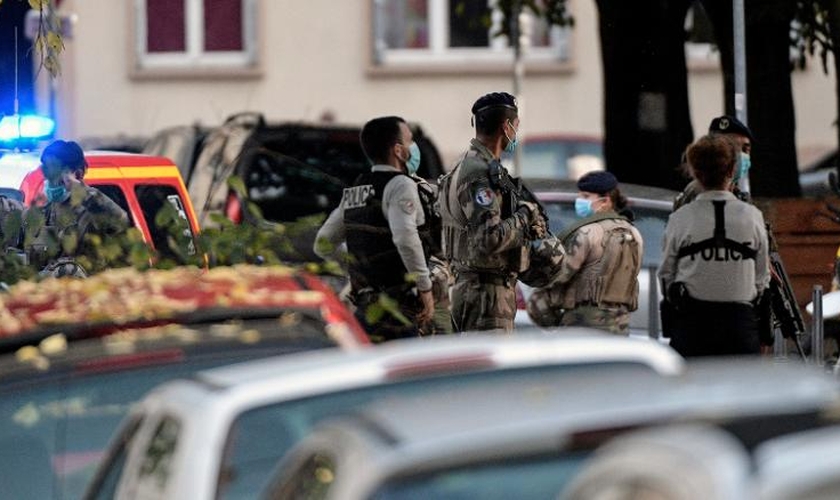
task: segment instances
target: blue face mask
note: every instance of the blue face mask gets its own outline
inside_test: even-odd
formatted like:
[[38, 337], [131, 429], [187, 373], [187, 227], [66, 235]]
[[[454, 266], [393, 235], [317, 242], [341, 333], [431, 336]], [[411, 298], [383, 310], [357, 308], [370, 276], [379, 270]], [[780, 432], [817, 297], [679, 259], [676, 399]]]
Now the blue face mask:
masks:
[[409, 148], [410, 153], [409, 157], [406, 161], [406, 167], [408, 175], [414, 175], [418, 171], [420, 164], [421, 156], [419, 147], [416, 142], [412, 142]]
[[592, 200], [581, 198], [575, 198], [575, 211], [578, 217], [584, 218], [589, 216], [593, 214]]
[[[508, 136], [506, 131], [505, 136], [509, 141], [505, 148], [505, 152], [509, 153], [513, 153], [516, 148], [518, 144], [518, 133], [514, 127], [514, 136], [512, 139]], [[512, 129], [514, 125], [508, 121]]]
[[45, 180], [44, 185], [44, 192], [49, 203], [50, 202], [59, 202], [64, 200], [67, 194], [67, 190], [63, 184], [61, 184], [54, 186], [51, 184], [49, 180]]
[[737, 183], [739, 180], [748, 176], [748, 172], [751, 166], [751, 156], [747, 153], [741, 152], [739, 164], [733, 181]]

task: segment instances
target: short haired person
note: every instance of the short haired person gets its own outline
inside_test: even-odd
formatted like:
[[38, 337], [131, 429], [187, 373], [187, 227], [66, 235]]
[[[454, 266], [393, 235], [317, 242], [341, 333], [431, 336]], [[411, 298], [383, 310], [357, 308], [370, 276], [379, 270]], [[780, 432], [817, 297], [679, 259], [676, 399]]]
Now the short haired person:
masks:
[[615, 334], [628, 335], [630, 315], [638, 306], [638, 277], [641, 267], [643, 248], [642, 236], [632, 223], [633, 217], [627, 206], [627, 200], [620, 192], [616, 177], [608, 171], [595, 171], [582, 176], [577, 183], [579, 194], [575, 202], [575, 209], [579, 219], [559, 236], [566, 250], [559, 272], [549, 286], [533, 290], [527, 304], [528, 313], [534, 322], [542, 326], [583, 326], [601, 329]]
[[[739, 153], [735, 175], [729, 188], [742, 200], [747, 201], [747, 193], [742, 193], [738, 188], [738, 182], [743, 178], [747, 177], [751, 166], [751, 151], [754, 138], [750, 129], [734, 116], [724, 115], [715, 118], [710, 122], [708, 134], [719, 134], [728, 136], [737, 146]], [[702, 189], [700, 183], [694, 178], [675, 199], [673, 211], [692, 201]]]
[[439, 203], [443, 229], [443, 249], [454, 275], [451, 310], [454, 329], [461, 332], [471, 330], [512, 330], [516, 311], [515, 287], [518, 274], [528, 268], [530, 241], [540, 238], [546, 233], [545, 223], [536, 204], [524, 201], [514, 201], [509, 191], [500, 183], [509, 176], [499, 160], [503, 151], [512, 152], [516, 146], [519, 123], [518, 108], [515, 97], [505, 92], [494, 92], [479, 97], [471, 108], [476, 133], [468, 149], [450, 172], [440, 178]]
[[129, 220], [125, 211], [98, 189], [85, 185], [83, 181], [88, 166], [81, 147], [73, 141], [55, 140], [42, 151], [40, 167], [44, 177], [44, 195], [47, 201], [44, 206], [33, 205], [25, 211], [23, 218], [24, 249], [31, 264], [39, 268], [47, 267], [62, 259], [70, 259], [87, 272], [99, 271], [115, 263], [101, 257], [96, 246], [109, 238], [122, 233], [129, 227]]
[[[427, 254], [422, 243], [419, 229], [426, 223], [417, 184], [410, 176], [416, 173], [420, 159], [420, 151], [405, 120], [396, 116], [385, 116], [370, 120], [361, 128], [360, 141], [365, 154], [373, 164], [370, 171], [360, 175], [350, 187], [345, 189], [340, 204], [329, 216], [316, 235], [314, 250], [321, 258], [334, 258], [347, 264], [352, 289], [351, 297], [356, 306], [356, 316], [375, 340], [386, 340], [427, 334], [435, 311]], [[386, 312], [379, 317], [370, 317], [383, 293], [395, 300], [402, 318]]]
[[684, 356], [759, 354], [761, 342], [770, 343], [772, 339], [759, 339], [765, 333], [759, 326], [759, 316], [754, 304], [767, 288], [770, 282], [767, 232], [762, 214], [756, 207], [737, 198], [730, 188], [739, 168], [741, 153], [738, 142], [723, 134], [708, 134], [687, 148], [686, 156], [691, 173], [702, 189], [693, 201], [672, 213], [666, 227], [663, 246], [663, 259], [658, 273], [666, 300], [675, 311], [677, 320], [671, 332], [671, 346]]

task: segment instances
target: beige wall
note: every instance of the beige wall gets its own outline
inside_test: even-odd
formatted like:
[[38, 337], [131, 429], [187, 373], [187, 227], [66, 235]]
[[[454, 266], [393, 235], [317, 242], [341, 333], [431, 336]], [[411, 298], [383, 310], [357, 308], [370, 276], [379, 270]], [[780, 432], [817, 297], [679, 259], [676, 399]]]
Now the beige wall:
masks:
[[[512, 89], [512, 77], [503, 71], [495, 74], [373, 75], [368, 72], [369, 40], [369, 0], [260, 0], [262, 76], [255, 78], [172, 79], [135, 79], [130, 76], [132, 32], [130, 24], [131, 0], [64, 0], [61, 10], [78, 14], [74, 38], [68, 41], [59, 93], [61, 133], [70, 137], [125, 134], [149, 134], [164, 127], [195, 122], [216, 124], [235, 111], [260, 110], [270, 120], [316, 120], [324, 110], [333, 110], [339, 122], [358, 123], [380, 114], [399, 114], [422, 125], [438, 144], [449, 163], [471, 138], [469, 108], [476, 98], [487, 91]], [[526, 74], [521, 97], [524, 133], [559, 132], [602, 134], [601, 70], [595, 1], [573, 0], [577, 21], [573, 36], [574, 63], [570, 71], [545, 74]], [[836, 106], [832, 77], [827, 77], [816, 67], [794, 76], [798, 145], [804, 148], [830, 148], [834, 142], [833, 124]], [[710, 118], [723, 110], [721, 80], [718, 71], [691, 71], [690, 95], [695, 133], [704, 131]]]

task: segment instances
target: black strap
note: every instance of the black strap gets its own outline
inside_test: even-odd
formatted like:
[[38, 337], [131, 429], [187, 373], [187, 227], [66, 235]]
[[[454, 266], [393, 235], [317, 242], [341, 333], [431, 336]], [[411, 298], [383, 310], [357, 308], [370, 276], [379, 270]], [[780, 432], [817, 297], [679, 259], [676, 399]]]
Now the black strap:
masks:
[[682, 258], [696, 254], [708, 249], [719, 248], [725, 248], [738, 253], [745, 259], [755, 259], [757, 255], [757, 250], [752, 248], [745, 244], [726, 238], [724, 210], [726, 200], [714, 200], [712, 201], [715, 212], [715, 224], [713, 237], [680, 248], [677, 255], [678, 260]]

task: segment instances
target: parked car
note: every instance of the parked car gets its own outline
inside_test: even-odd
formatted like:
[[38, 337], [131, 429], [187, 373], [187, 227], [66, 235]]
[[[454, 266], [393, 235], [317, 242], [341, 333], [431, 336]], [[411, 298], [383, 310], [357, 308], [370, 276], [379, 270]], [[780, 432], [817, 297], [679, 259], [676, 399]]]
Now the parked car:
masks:
[[[532, 134], [523, 138], [521, 145], [522, 150], [521, 154], [522, 168], [518, 174], [525, 178], [546, 178], [575, 180], [590, 171], [605, 169], [603, 143], [601, 137], [583, 134]], [[509, 167], [513, 162], [513, 155], [505, 153], [502, 158], [503, 164]]]
[[[601, 500], [618, 497], [627, 492], [632, 492], [637, 497], [676, 500], [697, 500], [720, 499], [743, 500], [756, 498], [751, 493], [751, 457], [744, 445], [732, 434], [719, 427], [706, 423], [682, 423], [632, 431], [616, 437], [597, 449], [583, 465], [582, 469], [557, 498], [564, 500]], [[785, 498], [801, 498], [794, 496], [786, 496]]]
[[130, 269], [109, 270], [84, 280], [52, 279], [36, 283], [22, 282], [0, 297], [0, 442], [0, 498], [79, 499], [114, 431], [131, 406], [156, 384], [203, 369], [254, 359], [326, 348], [349, 350], [365, 347], [370, 343], [353, 317], [325, 285], [312, 276], [285, 268], [237, 266], [232, 268], [155, 270], [139, 273]]
[[[619, 188], [623, 195], [628, 198], [629, 205], [635, 215], [634, 225], [641, 233], [644, 244], [642, 267], [639, 277], [639, 308], [631, 314], [630, 327], [632, 334], [659, 338], [661, 334], [661, 326], [659, 322], [659, 300], [663, 297], [655, 274], [662, 259], [662, 243], [664, 236], [664, 231], [677, 192], [666, 189], [622, 183]], [[578, 193], [576, 182], [571, 180], [537, 179], [524, 179], [525, 183], [543, 204], [549, 216], [549, 228], [554, 235], [559, 235], [578, 219], [574, 209], [574, 201]], [[532, 323], [525, 309], [525, 304], [530, 294], [531, 289], [522, 283], [518, 283], [519, 291], [518, 308], [515, 321], [516, 325], [528, 325]]]
[[[264, 360], [204, 372], [160, 386], [136, 406], [124, 422], [85, 497], [89, 499], [107, 498], [208, 499], [254, 498], [266, 485], [276, 461], [318, 422], [398, 393], [411, 398], [436, 389], [447, 391], [485, 381], [494, 383], [521, 379], [548, 378], [584, 380], [587, 373], [606, 373], [619, 368], [650, 373], [651, 377], [674, 376], [683, 372], [684, 362], [672, 349], [651, 341], [616, 337], [580, 329], [553, 335], [535, 332], [513, 336], [482, 334], [399, 340], [367, 350], [348, 353], [322, 351], [297, 355], [294, 359]], [[424, 409], [416, 418], [435, 417]]]
[[555, 498], [575, 478], [598, 447], [630, 430], [678, 422], [714, 423], [734, 435], [748, 447], [781, 434], [838, 421], [840, 388], [834, 379], [815, 368], [788, 364], [774, 365], [754, 359], [732, 359], [707, 363], [690, 364], [682, 376], [664, 377], [619, 368], [573, 377], [555, 377], [547, 373], [538, 378], [498, 381], [390, 399], [369, 405], [354, 414], [324, 422], [302, 440], [277, 464], [275, 476], [262, 498], [269, 499], [313, 498], [342, 500], [424, 498], [499, 498], [538, 499]]
[[[225, 184], [232, 174], [242, 179], [247, 199], [255, 204], [269, 222], [287, 223], [309, 216], [324, 216], [338, 205], [344, 189], [371, 166], [360, 146], [359, 135], [362, 126], [296, 122], [267, 122], [260, 113], [242, 113], [232, 116], [220, 127], [175, 127], [161, 131], [149, 141], [143, 152], [169, 157], [178, 164], [197, 209], [199, 221], [206, 224], [209, 213], [223, 213], [238, 223], [249, 216], [237, 194]], [[441, 156], [431, 139], [418, 124], [410, 124], [421, 153], [421, 162], [417, 175], [429, 179], [435, 179], [444, 172]], [[299, 260], [319, 261], [312, 251], [316, 227], [312, 223], [295, 237], [295, 248]]]

